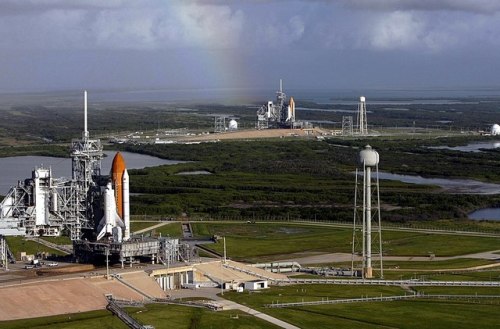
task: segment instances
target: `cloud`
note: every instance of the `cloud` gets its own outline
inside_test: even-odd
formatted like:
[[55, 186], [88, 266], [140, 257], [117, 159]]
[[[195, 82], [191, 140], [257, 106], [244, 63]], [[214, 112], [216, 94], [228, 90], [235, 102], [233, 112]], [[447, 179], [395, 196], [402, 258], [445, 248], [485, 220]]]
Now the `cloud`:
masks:
[[193, 2], [139, 2], [121, 0], [105, 1], [64, 1], [60, 0], [18, 1], [8, 0], [0, 5], [9, 12], [0, 23], [0, 46], [28, 49], [32, 48], [59, 49], [83, 48], [90, 49], [157, 49], [185, 47], [225, 48], [238, 46], [244, 19], [242, 10], [234, 10], [229, 6], [212, 4], [206, 5]]
[[123, 0], [2, 0], [0, 6], [0, 49], [61, 49], [118, 50], [199, 49], [211, 50], [222, 49], [232, 49], [258, 53], [265, 49], [283, 49], [292, 48], [303, 51], [327, 51], [333, 49], [364, 49], [381, 51], [400, 50], [417, 50], [434, 52], [447, 51], [462, 47], [500, 44], [500, 36], [495, 31], [500, 29], [499, 17], [500, 1], [476, 0], [363, 0], [311, 1], [307, 0], [283, 1], [175, 0], [167, 1]]
[[428, 11], [458, 11], [471, 12], [485, 14], [489, 14], [500, 11], [500, 1], [496, 0], [341, 0], [345, 5], [352, 8], [368, 10], [393, 11], [405, 11], [409, 10]]
[[412, 14], [398, 11], [385, 16], [383, 19], [378, 20], [370, 30], [369, 29], [371, 45], [379, 49], [395, 49], [408, 48], [418, 43], [420, 35], [421, 35], [424, 28], [424, 23], [415, 18]]

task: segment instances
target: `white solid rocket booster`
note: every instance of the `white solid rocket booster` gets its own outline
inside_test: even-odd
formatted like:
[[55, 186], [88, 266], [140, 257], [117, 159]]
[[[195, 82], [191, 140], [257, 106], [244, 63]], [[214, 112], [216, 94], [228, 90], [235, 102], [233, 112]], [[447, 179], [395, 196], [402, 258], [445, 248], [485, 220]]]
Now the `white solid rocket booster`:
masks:
[[123, 216], [125, 227], [123, 240], [124, 239], [125, 241], [130, 239], [130, 212], [129, 191], [129, 177], [127, 169], [125, 169], [123, 175], [122, 181], [123, 195]]

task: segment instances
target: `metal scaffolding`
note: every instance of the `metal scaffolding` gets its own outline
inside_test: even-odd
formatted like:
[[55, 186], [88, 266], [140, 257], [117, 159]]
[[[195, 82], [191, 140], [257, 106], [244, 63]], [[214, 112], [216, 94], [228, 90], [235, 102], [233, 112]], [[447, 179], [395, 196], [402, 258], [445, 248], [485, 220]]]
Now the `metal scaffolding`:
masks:
[[351, 116], [343, 116], [342, 119], [342, 135], [345, 136], [352, 136], [353, 134], [353, 117]]

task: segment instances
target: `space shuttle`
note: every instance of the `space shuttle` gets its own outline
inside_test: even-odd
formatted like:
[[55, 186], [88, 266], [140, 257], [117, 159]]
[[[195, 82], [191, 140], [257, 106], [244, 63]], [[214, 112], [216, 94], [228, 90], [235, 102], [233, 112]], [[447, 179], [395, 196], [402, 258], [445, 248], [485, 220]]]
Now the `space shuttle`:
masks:
[[110, 180], [106, 186], [104, 193], [104, 214], [99, 223], [97, 231], [99, 232], [97, 238], [98, 241], [104, 237], [111, 236], [115, 242], [120, 242], [130, 240], [130, 213], [129, 190], [129, 177], [123, 157], [120, 152], [117, 152], [113, 160], [110, 175]]
[[287, 110], [288, 110], [286, 122], [287, 121], [295, 122], [295, 102], [293, 98], [294, 97], [290, 97], [289, 105], [288, 106]]

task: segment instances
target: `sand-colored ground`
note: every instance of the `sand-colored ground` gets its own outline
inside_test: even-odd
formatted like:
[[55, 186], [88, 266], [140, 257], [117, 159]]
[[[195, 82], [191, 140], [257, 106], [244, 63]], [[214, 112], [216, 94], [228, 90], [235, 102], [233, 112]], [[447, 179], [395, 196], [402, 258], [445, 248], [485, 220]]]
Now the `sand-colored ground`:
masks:
[[229, 260], [226, 262], [232, 267], [237, 268], [235, 269], [222, 266], [220, 261], [214, 261], [205, 263], [197, 264], [193, 266], [196, 270], [202, 273], [216, 282], [241, 282], [261, 279], [261, 277], [248, 274], [252, 272], [264, 277], [276, 279], [286, 279], [286, 276], [278, 273], [273, 273], [241, 263]]
[[194, 266], [196, 270], [200, 272], [211, 279], [216, 282], [238, 282], [249, 281], [257, 279], [257, 278], [245, 273], [230, 269], [222, 266], [220, 261], [213, 261], [213, 262], [198, 264]]
[[1, 302], [0, 313], [0, 321], [12, 320], [26, 318], [40, 317], [60, 314], [84, 312], [101, 309], [103, 309], [107, 306], [106, 294], [113, 294], [114, 297], [124, 299], [142, 300], [143, 296], [115, 280], [107, 280], [103, 278], [77, 278], [73, 279], [44, 281], [28, 284], [8, 286], [0, 288], [0, 298]]
[[165, 298], [166, 294], [161, 288], [158, 284], [153, 277], [151, 277], [143, 271], [138, 272], [126, 273], [121, 275], [122, 279], [129, 284], [151, 297], [160, 298]]
[[251, 271], [263, 277], [272, 278], [272, 279], [281, 280], [287, 279], [287, 276], [279, 273], [275, 273], [251, 266], [241, 263], [229, 260], [228, 264], [237, 268], [246, 270]]

